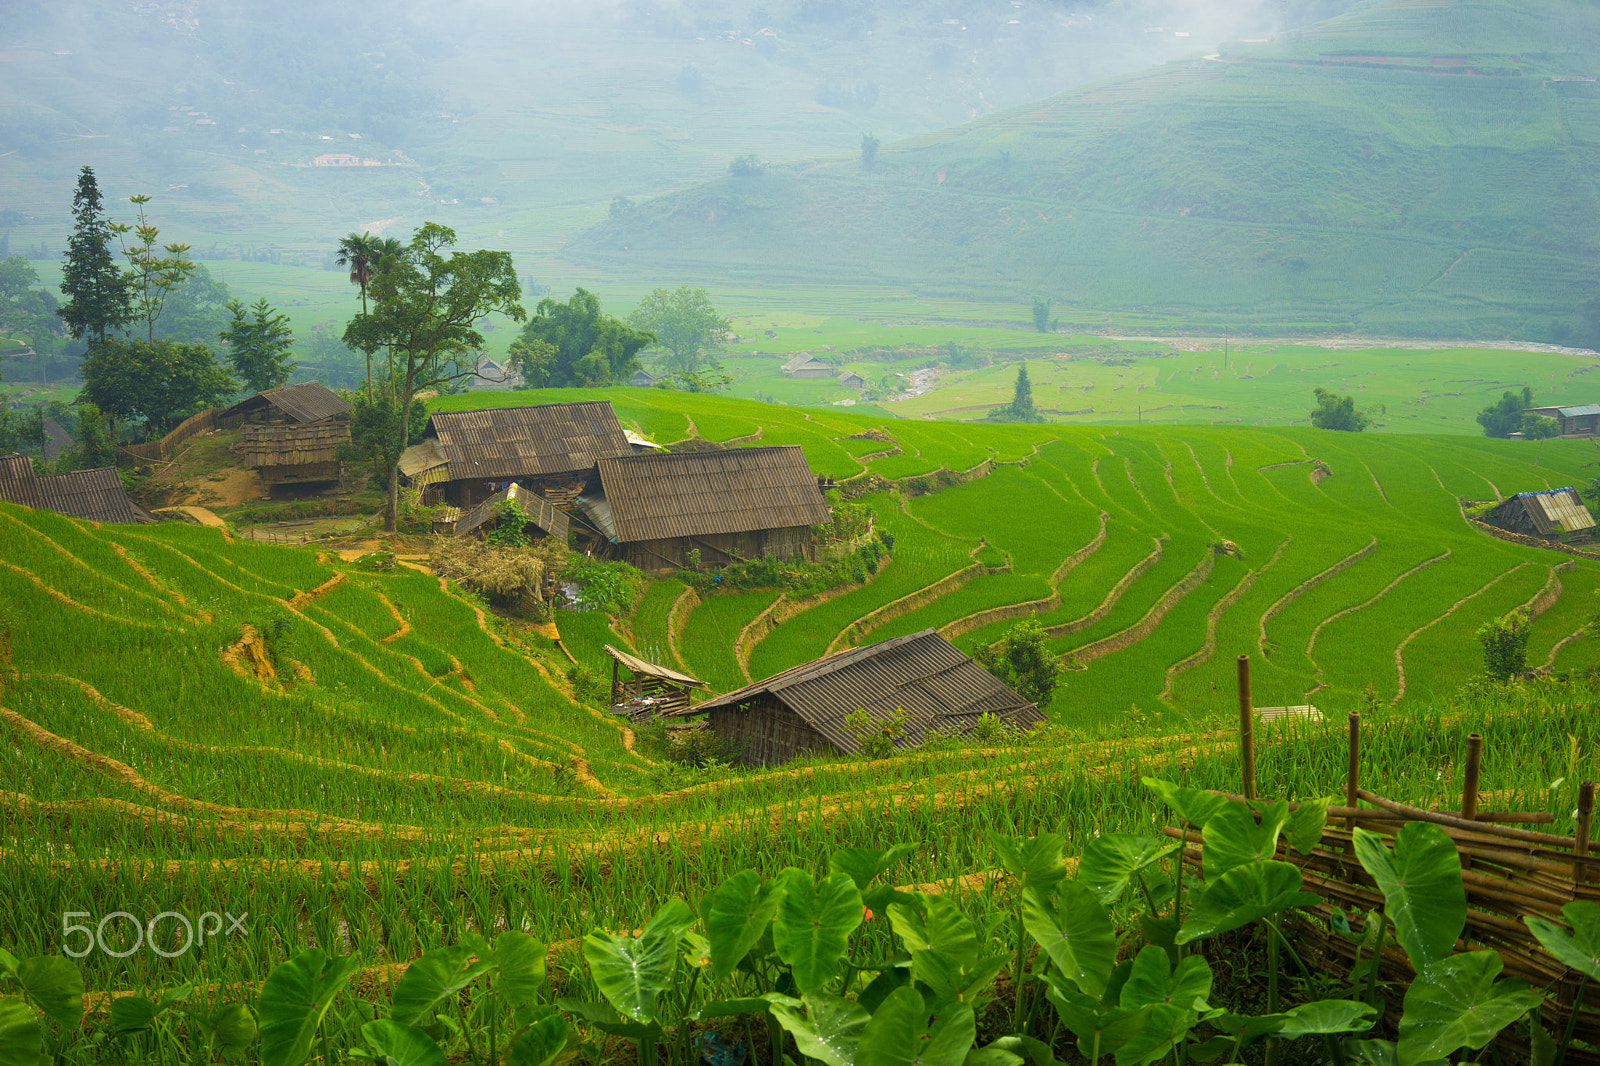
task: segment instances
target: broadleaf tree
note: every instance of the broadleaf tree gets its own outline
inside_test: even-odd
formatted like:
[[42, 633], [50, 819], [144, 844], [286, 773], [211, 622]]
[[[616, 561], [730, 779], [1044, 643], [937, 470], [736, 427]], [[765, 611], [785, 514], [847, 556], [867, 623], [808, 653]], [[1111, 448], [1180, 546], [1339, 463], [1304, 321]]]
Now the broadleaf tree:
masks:
[[[137, 209], [137, 222], [132, 224], [113, 223], [110, 230], [124, 240], [124, 254], [129, 262], [124, 278], [133, 311], [130, 321], [142, 319], [146, 326], [147, 341], [155, 342], [155, 324], [160, 318], [170, 294], [195, 273], [198, 265], [186, 257], [192, 246], [179, 243], [158, 244], [160, 231], [150, 220], [146, 206], [153, 198], [143, 193], [129, 197]], [[129, 246], [125, 238], [131, 232], [135, 241]]]
[[63, 256], [61, 290], [69, 300], [56, 311], [72, 336], [87, 341], [91, 347], [103, 340], [109, 330], [119, 329], [132, 320], [133, 314], [127, 283], [115, 260], [111, 245], [116, 232], [103, 206], [102, 198], [93, 169], [85, 165], [80, 172], [72, 209], [74, 228]]
[[1519, 393], [1504, 391], [1501, 399], [1485, 407], [1476, 417], [1486, 436], [1504, 438], [1515, 432], [1522, 430], [1525, 410], [1534, 406], [1534, 396], [1531, 387], [1524, 386]]
[[1025, 699], [1042, 707], [1048, 706], [1059, 683], [1062, 667], [1047, 645], [1043, 628], [1037, 620], [1030, 618], [1017, 623], [999, 641], [973, 649], [973, 657], [992, 674], [1004, 682]]
[[624, 383], [640, 366], [638, 353], [657, 339], [652, 333], [634, 328], [602, 310], [598, 297], [580, 287], [565, 303], [546, 297], [539, 302], [532, 317], [522, 331], [520, 342], [511, 347], [511, 362], [528, 387], [597, 387]]
[[229, 346], [228, 357], [235, 373], [246, 388], [258, 392], [282, 386], [297, 367], [291, 353], [294, 341], [288, 316], [277, 313], [262, 296], [249, 308], [239, 299], [230, 300], [226, 306], [232, 317], [229, 327], [219, 335]]
[[731, 330], [730, 320], [717, 312], [705, 290], [682, 285], [676, 290], [657, 288], [644, 298], [628, 320], [631, 325], [655, 336], [654, 345], [668, 352], [663, 362], [673, 373], [687, 375], [697, 373], [703, 365], [718, 370], [718, 360], [705, 354], [717, 345], [721, 335]]
[[157, 436], [188, 416], [210, 407], [219, 405], [238, 388], [234, 377], [216, 361], [213, 351], [205, 345], [117, 338], [108, 338], [87, 355], [79, 369], [84, 381], [81, 398], [95, 404], [102, 413], [119, 422], [143, 422], [147, 436]]
[[[377, 273], [369, 282], [372, 307], [350, 321], [342, 337], [348, 346], [373, 356], [382, 351], [387, 365], [385, 401], [394, 412], [409, 412], [418, 392], [474, 375], [484, 339], [477, 326], [491, 314], [500, 314], [520, 322], [527, 316], [520, 302], [521, 287], [510, 253], [485, 250], [466, 252], [453, 250], [457, 238], [454, 229], [429, 222], [416, 229], [412, 241], [393, 259], [390, 273]], [[385, 460], [388, 467], [384, 528], [393, 532], [396, 522], [399, 449], [391, 447]], [[401, 432], [406, 420], [396, 417], [388, 431], [391, 437]]]
[[1314, 390], [1316, 405], [1309, 414], [1311, 424], [1319, 428], [1338, 431], [1361, 432], [1373, 424], [1372, 412], [1357, 409], [1353, 395], [1340, 396], [1318, 385]]

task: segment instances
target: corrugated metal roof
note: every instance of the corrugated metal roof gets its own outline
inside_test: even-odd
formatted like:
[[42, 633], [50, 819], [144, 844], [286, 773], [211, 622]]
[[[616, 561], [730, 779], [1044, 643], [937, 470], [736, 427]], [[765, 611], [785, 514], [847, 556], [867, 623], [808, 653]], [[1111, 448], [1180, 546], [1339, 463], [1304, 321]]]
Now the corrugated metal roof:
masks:
[[299, 423], [317, 422], [351, 410], [351, 404], [318, 382], [312, 381], [263, 391], [223, 411], [220, 417], [224, 420], [244, 415], [271, 406]]
[[579, 509], [589, 520], [594, 527], [599, 530], [614, 544], [617, 540], [617, 531], [607, 499], [602, 494], [592, 496], [579, 496], [575, 502]]
[[1571, 486], [1556, 489], [1518, 494], [1517, 498], [1524, 501], [1528, 514], [1542, 535], [1557, 531], [1569, 533], [1584, 529], [1597, 528], [1594, 518]]
[[586, 402], [514, 407], [499, 407], [433, 414], [429, 419], [428, 434], [437, 437], [440, 449], [449, 463], [449, 480], [517, 478], [588, 472], [599, 459], [633, 454], [609, 401]]
[[818, 359], [809, 352], [801, 352], [793, 357], [783, 365], [782, 370], [791, 372], [802, 369], [815, 368], [821, 368], [832, 369], [828, 364]]
[[528, 520], [550, 535], [565, 540], [570, 524], [566, 515], [554, 507], [539, 494], [513, 483], [506, 488], [486, 499], [457, 521], [454, 530], [455, 536], [461, 536], [483, 525], [493, 517], [495, 508], [507, 501], [516, 503]]
[[637, 675], [646, 675], [662, 678], [682, 684], [693, 686], [704, 686], [706, 682], [675, 670], [657, 665], [620, 650], [609, 644], [604, 644], [604, 651], [622, 665]]
[[829, 509], [799, 445], [786, 445], [633, 456], [599, 462], [600, 478], [620, 543], [815, 525], [829, 521]]
[[32, 508], [49, 510], [71, 517], [103, 522], [130, 523], [152, 522], [155, 518], [129, 501], [115, 467], [108, 467], [35, 477], [30, 466], [25, 477], [8, 476], [18, 468], [14, 461], [0, 468], [0, 499]]
[[18, 453], [0, 455], [0, 479], [16, 480], [21, 479], [31, 479], [35, 477], [32, 461], [28, 456]]
[[405, 481], [417, 487], [448, 479], [448, 463], [441, 451], [437, 439], [429, 438], [418, 444], [407, 447], [402, 453], [398, 466], [400, 472]]
[[1593, 404], [1557, 408], [1563, 417], [1576, 417], [1600, 415], [1600, 405]]
[[966, 732], [985, 712], [1004, 719], [1021, 729], [1043, 722], [1046, 716], [931, 628], [921, 632], [838, 653], [793, 668], [719, 698], [697, 705], [681, 715], [698, 715], [720, 707], [733, 707], [769, 692], [844, 752], [860, 753], [860, 741], [844, 724], [845, 717], [859, 708], [880, 716], [902, 707], [909, 715], [899, 747], [919, 745], [930, 732]]

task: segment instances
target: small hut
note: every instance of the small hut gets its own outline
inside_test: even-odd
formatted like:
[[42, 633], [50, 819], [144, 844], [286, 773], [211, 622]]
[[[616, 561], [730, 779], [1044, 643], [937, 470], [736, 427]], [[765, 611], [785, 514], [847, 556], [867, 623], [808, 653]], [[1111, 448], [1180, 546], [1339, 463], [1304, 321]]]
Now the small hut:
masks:
[[452, 532], [458, 537], [464, 536], [494, 521], [497, 508], [504, 503], [514, 503], [527, 518], [526, 526], [534, 527], [540, 536], [553, 536], [565, 542], [569, 527], [569, 521], [566, 515], [537, 494], [514, 483], [505, 489], [488, 498], [454, 521]]
[[34, 474], [31, 459], [21, 455], [0, 456], [0, 500], [36, 509], [53, 511], [69, 517], [101, 522], [133, 524], [154, 523], [156, 518], [128, 498], [116, 469], [109, 467], [39, 476]]
[[240, 451], [243, 466], [256, 469], [263, 484], [270, 487], [275, 485], [338, 481], [342, 476], [342, 464], [338, 457], [338, 449], [351, 439], [348, 423], [330, 420], [308, 424], [270, 424], [248, 423], [242, 426]]
[[782, 365], [781, 372], [786, 376], [803, 379], [813, 379], [834, 377], [836, 372], [832, 366], [816, 358], [806, 351], [798, 354]]
[[866, 384], [864, 377], [858, 373], [852, 371], [848, 371], [839, 375], [838, 380], [838, 384], [844, 387], [855, 389], [864, 389]]
[[655, 375], [641, 368], [634, 372], [628, 383], [631, 387], [653, 387], [657, 381], [661, 380], [661, 376]]
[[1587, 537], [1596, 526], [1596, 522], [1574, 488], [1568, 487], [1520, 493], [1510, 497], [1495, 507], [1485, 518], [1489, 524], [1515, 533], [1544, 538], [1568, 539], [1576, 535]]
[[[690, 695], [694, 689], [706, 687], [706, 683], [689, 675], [651, 663], [607, 644], [603, 650], [613, 659], [610, 700], [613, 713], [623, 714], [635, 722], [642, 722], [665, 715], [683, 716], [690, 708]], [[631, 676], [625, 680], [621, 676], [621, 668], [626, 668]], [[633, 700], [653, 700], [653, 703], [633, 704]]]
[[674, 713], [680, 717], [707, 715], [714, 732], [749, 765], [773, 765], [806, 753], [861, 754], [861, 738], [845, 724], [846, 716], [859, 709], [881, 719], [901, 709], [908, 714], [895, 747], [914, 747], [931, 734], [966, 734], [986, 713], [1021, 731], [1044, 721], [1044, 714], [931, 628], [915, 634], [843, 651], [793, 668], [713, 700]]

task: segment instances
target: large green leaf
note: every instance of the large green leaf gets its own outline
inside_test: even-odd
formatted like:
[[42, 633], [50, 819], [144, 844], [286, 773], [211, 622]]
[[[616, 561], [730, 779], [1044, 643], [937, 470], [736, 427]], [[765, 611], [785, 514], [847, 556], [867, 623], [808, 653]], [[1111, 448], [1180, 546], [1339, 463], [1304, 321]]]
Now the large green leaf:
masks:
[[354, 956], [331, 958], [319, 949], [311, 948], [277, 965], [264, 982], [257, 1005], [261, 1020], [261, 1066], [299, 1066], [307, 1060], [313, 1040], [325, 1014], [335, 997], [359, 966], [359, 960]]
[[1145, 786], [1156, 793], [1186, 821], [1195, 827], [1203, 830], [1212, 816], [1231, 803], [1236, 803], [1216, 793], [1182, 786], [1162, 780], [1147, 777], [1141, 779]]
[[1297, 1006], [1285, 1012], [1286, 1024], [1277, 1032], [1286, 1037], [1296, 1037], [1305, 1035], [1362, 1032], [1369, 1030], [1376, 1021], [1376, 1008], [1366, 1003], [1348, 1000], [1319, 1000]]
[[1418, 972], [1450, 955], [1465, 926], [1467, 907], [1459, 856], [1452, 840], [1441, 827], [1425, 822], [1409, 822], [1398, 833], [1392, 854], [1385, 846], [1383, 837], [1358, 827], [1354, 831], [1355, 850], [1362, 867], [1375, 879], [1385, 898], [1387, 916], [1394, 922], [1397, 940]]
[[[557, 1007], [581, 1017], [602, 1031], [636, 1040], [646, 1039], [661, 1032], [661, 1026], [655, 1022], [644, 1024], [627, 1020], [606, 1000], [584, 1000], [573, 997], [564, 997], [557, 1000]], [[540, 1012], [539, 1018], [547, 1016]]]
[[37, 1017], [33, 1011], [19, 999], [11, 997], [0, 998], [0, 1066], [40, 1066], [43, 1055], [43, 1039]]
[[21, 962], [16, 968], [15, 976], [25, 996], [42, 1013], [63, 1028], [71, 1028], [77, 1025], [83, 1014], [83, 982], [80, 972], [72, 962], [62, 956], [36, 956]]
[[1081, 992], [1097, 997], [1104, 994], [1107, 981], [1115, 964], [1116, 936], [1109, 916], [1091, 888], [1076, 880], [1063, 883], [1053, 899], [1047, 901], [1030, 892], [1024, 899], [1023, 916], [1025, 928], [1044, 950], [1057, 968], [1073, 980]]
[[1325, 797], [1303, 800], [1289, 818], [1286, 834], [1291, 847], [1303, 854], [1309, 854], [1320, 841], [1327, 819], [1327, 809], [1333, 802], [1332, 798]]
[[597, 989], [620, 1014], [641, 1024], [654, 1023], [656, 998], [671, 986], [676, 955], [676, 938], [666, 929], [635, 938], [617, 936], [597, 929], [582, 940], [582, 951]]
[[1178, 850], [1182, 845], [1147, 836], [1128, 834], [1106, 834], [1090, 841], [1080, 858], [1076, 880], [1094, 890], [1101, 903], [1109, 905], [1120, 897], [1134, 875]]
[[909, 843], [899, 843], [886, 850], [870, 848], [853, 848], [836, 851], [829, 856], [829, 873], [847, 873], [860, 891], [864, 892], [906, 855], [915, 851], [919, 845]]
[[640, 938], [650, 937], [658, 934], [667, 935], [676, 943], [695, 923], [696, 917], [691, 908], [681, 899], [674, 897], [662, 904], [639, 934]]
[[1186, 956], [1174, 970], [1166, 951], [1147, 944], [1135, 957], [1131, 971], [1121, 992], [1120, 1005], [1124, 1007], [1138, 1007], [1148, 1005], [1171, 1004], [1190, 1010], [1206, 1009], [1204, 1004], [1210, 993], [1213, 974], [1204, 959], [1197, 955]]
[[914, 988], [906, 987], [894, 991], [873, 1014], [862, 1031], [853, 1066], [961, 1066], [976, 1040], [976, 1020], [972, 1007], [964, 1003], [948, 1004], [934, 1013]]
[[1319, 902], [1320, 896], [1300, 891], [1302, 879], [1300, 871], [1291, 864], [1268, 859], [1237, 866], [1210, 883], [1197, 900], [1178, 933], [1176, 943], [1181, 945], [1229, 931], [1295, 906], [1309, 906]]
[[927, 950], [941, 951], [958, 960], [976, 959], [980, 950], [976, 927], [948, 896], [917, 894], [913, 903], [894, 903], [888, 909], [888, 917], [895, 932], [910, 951]]
[[986, 957], [973, 956], [959, 959], [938, 950], [913, 950], [911, 972], [914, 980], [922, 983], [933, 997], [929, 1002], [931, 1006], [938, 1007], [951, 1002], [964, 1002], [976, 1005], [997, 975], [1011, 960], [1009, 953]]
[[833, 1066], [853, 1066], [856, 1049], [863, 1029], [871, 1018], [868, 1012], [856, 1003], [844, 998], [812, 992], [801, 999], [771, 993], [764, 997], [774, 1018], [794, 1039], [801, 1054]]
[[1541, 917], [1527, 916], [1524, 920], [1540, 943], [1561, 963], [1600, 981], [1600, 905], [1590, 901], [1575, 901], [1565, 905], [1561, 912], [1572, 927], [1571, 934], [1555, 923]]
[[1255, 861], [1272, 859], [1276, 851], [1279, 834], [1288, 821], [1289, 813], [1286, 801], [1260, 807], [1260, 824], [1248, 805], [1241, 803], [1230, 803], [1212, 816], [1205, 826], [1202, 861], [1206, 881], [1213, 881], [1235, 868]]
[[1025, 891], [1047, 895], [1066, 875], [1063, 853], [1066, 837], [1052, 833], [1043, 833], [1031, 838], [1009, 837], [990, 830], [989, 841], [1007, 874]]
[[1150, 1007], [1123, 1008], [1114, 1001], [1104, 1002], [1082, 994], [1061, 974], [1052, 970], [1044, 974], [1048, 998], [1055, 1007], [1061, 1022], [1075, 1035], [1080, 1053], [1086, 1057], [1114, 1053], [1142, 1029], [1150, 1012]]
[[151, 1027], [157, 1012], [156, 1004], [146, 998], [128, 996], [113, 1000], [110, 1007], [110, 1032], [121, 1034], [143, 1031]]
[[214, 1048], [221, 1051], [242, 1051], [254, 1042], [259, 1032], [255, 1018], [243, 1003], [225, 1004], [213, 1013], [210, 1019], [211, 1041]]
[[465, 965], [472, 949], [465, 945], [452, 945], [432, 949], [411, 963], [395, 986], [390, 1014], [392, 1020], [404, 1026], [429, 1025], [442, 1005], [450, 1001], [466, 987], [494, 967], [491, 962], [481, 961], [470, 966]]
[[563, 1060], [565, 1053], [575, 1036], [569, 1022], [559, 1014], [551, 1014], [531, 1024], [512, 1042], [506, 1066], [553, 1066]]
[[379, 1062], [391, 1066], [448, 1066], [446, 1057], [433, 1039], [417, 1028], [388, 1019], [379, 1019], [363, 1024], [361, 1032], [368, 1045], [376, 1053]]
[[1115, 1052], [1116, 1066], [1146, 1066], [1163, 1057], [1198, 1024], [1198, 1016], [1195, 1011], [1172, 1004], [1163, 1003], [1149, 1006], [1148, 1015], [1140, 1029]]
[[1446, 1057], [1464, 1047], [1481, 1050], [1497, 1033], [1540, 1004], [1544, 995], [1518, 978], [1495, 982], [1504, 964], [1496, 951], [1484, 950], [1449, 956], [1427, 966], [1418, 975], [1406, 993], [1397, 1046], [1398, 1066], [1412, 1066]]
[[863, 906], [860, 891], [848, 873], [836, 873], [816, 884], [805, 871], [789, 867], [783, 873], [785, 892], [778, 908], [774, 934], [774, 947], [781, 960], [790, 966], [796, 988], [803, 993], [818, 990], [837, 974], [839, 960], [844, 956], [850, 936], [863, 920]]
[[547, 989], [547, 949], [545, 944], [531, 935], [517, 931], [505, 931], [496, 938], [491, 955], [485, 960], [493, 965], [495, 972], [494, 980], [498, 990], [513, 1009], [535, 1001]]
[[724, 880], [710, 895], [704, 917], [709, 942], [712, 973], [718, 979], [727, 976], [759, 941], [770, 926], [779, 904], [785, 882], [781, 879], [763, 882], [755, 870], [744, 870]]

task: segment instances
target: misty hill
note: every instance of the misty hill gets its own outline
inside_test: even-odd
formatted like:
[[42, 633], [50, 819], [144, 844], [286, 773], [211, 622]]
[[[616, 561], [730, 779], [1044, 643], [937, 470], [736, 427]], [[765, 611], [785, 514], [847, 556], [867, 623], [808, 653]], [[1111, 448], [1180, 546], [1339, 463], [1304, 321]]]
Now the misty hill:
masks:
[[870, 174], [855, 154], [725, 178], [615, 213], [568, 247], [570, 257], [604, 269], [760, 279], [761, 283], [900, 283], [924, 295], [1050, 297], [1063, 322], [1150, 321], [1232, 329], [1355, 329], [1371, 332], [1577, 340], [1592, 334], [1580, 310], [1595, 284], [1596, 165], [1600, 149], [1600, 8], [1557, 0], [1394, 1], [1367, 7], [1270, 41], [1233, 41], [1209, 53], [1089, 85], [950, 130], [883, 146]]

